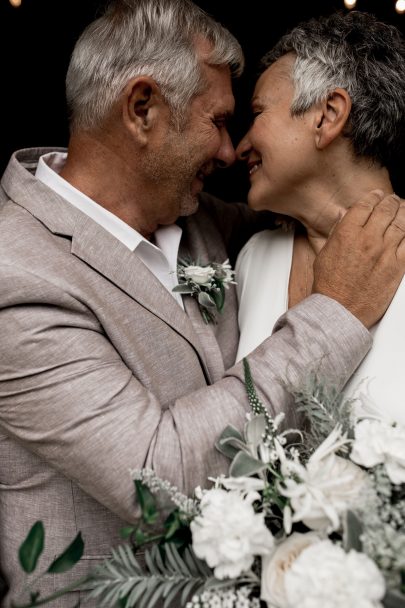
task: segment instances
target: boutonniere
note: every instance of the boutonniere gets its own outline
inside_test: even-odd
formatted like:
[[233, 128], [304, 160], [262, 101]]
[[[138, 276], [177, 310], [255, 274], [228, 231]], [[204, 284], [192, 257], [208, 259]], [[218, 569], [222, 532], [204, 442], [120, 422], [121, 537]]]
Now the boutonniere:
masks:
[[225, 300], [225, 290], [229, 288], [229, 284], [235, 284], [234, 277], [235, 274], [227, 259], [222, 264], [214, 262], [203, 266], [188, 260], [179, 260], [177, 271], [179, 283], [172, 291], [184, 294], [188, 294], [197, 300], [203, 319], [206, 324], [210, 322], [216, 323], [216, 312], [222, 313]]

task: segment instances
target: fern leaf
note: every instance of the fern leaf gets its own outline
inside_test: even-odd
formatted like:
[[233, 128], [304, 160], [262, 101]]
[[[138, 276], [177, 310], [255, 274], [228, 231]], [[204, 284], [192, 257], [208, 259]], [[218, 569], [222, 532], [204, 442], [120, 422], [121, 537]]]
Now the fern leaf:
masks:
[[191, 580], [192, 581], [187, 582], [182, 592], [181, 599], [181, 604], [184, 605], [186, 604], [186, 600], [190, 597], [191, 592], [196, 585], [195, 581]]
[[177, 596], [179, 592], [178, 587], [176, 586], [174, 586], [165, 598], [164, 607], [165, 608], [169, 607], [171, 603]]
[[159, 587], [155, 590], [153, 595], [150, 597], [149, 602], [147, 608], [153, 608], [158, 600], [162, 597], [164, 588], [164, 586], [160, 586], [162, 587]]
[[[137, 604], [137, 608], [153, 608], [154, 604], [160, 596], [162, 588], [161, 586], [157, 587], [149, 582], [147, 590], [143, 595], [139, 603], [139, 607]], [[155, 597], [154, 601], [151, 600]]]
[[[123, 565], [125, 565], [126, 568], [129, 572], [131, 569], [131, 562], [127, 553], [123, 545], [119, 545], [117, 548], [117, 553]], [[133, 568], [133, 564], [132, 562], [132, 566]]]
[[158, 546], [153, 546], [151, 550], [151, 555], [156, 566], [159, 571], [160, 575], [161, 574], [165, 572], [165, 568], [161, 553]]
[[199, 559], [195, 554], [191, 547], [187, 547], [184, 554], [188, 554], [190, 559], [194, 562], [200, 576], [201, 577], [207, 579], [211, 578], [213, 575], [212, 571], [205, 561]]
[[189, 551], [185, 549], [183, 556], [184, 561], [188, 568], [190, 573], [194, 576], [198, 576], [201, 573], [196, 562], [193, 558], [193, 554]]
[[147, 568], [150, 573], [154, 575], [159, 575], [160, 573], [159, 569], [157, 568], [155, 564], [155, 560], [156, 554], [152, 554], [150, 551], [146, 550], [144, 555]]
[[165, 545], [165, 550], [166, 554], [170, 560], [173, 564], [175, 571], [180, 573], [185, 576], [189, 576], [190, 574], [176, 547], [173, 543], [169, 543]]
[[102, 598], [101, 606], [111, 606], [115, 604], [118, 600], [120, 597], [120, 585], [114, 584], [106, 593]]
[[132, 607], [137, 605], [137, 602], [142, 595], [145, 590], [146, 590], [148, 581], [145, 579], [138, 583], [139, 584], [135, 586], [134, 587], [128, 597], [126, 603], [126, 608], [132, 608]]
[[206, 583], [212, 576], [212, 571], [206, 564], [197, 558], [190, 548], [186, 548], [183, 557], [174, 544], [166, 544], [161, 555], [158, 547], [154, 546], [149, 550], [145, 552], [145, 568], [144, 572], [135, 557], [131, 548], [127, 545], [120, 546], [113, 552], [112, 557], [97, 568], [93, 579], [95, 587], [90, 594], [90, 598], [97, 598], [98, 605], [108, 607], [116, 604], [125, 598], [125, 608], [152, 608], [163, 597], [167, 608], [171, 602], [176, 601], [176, 608], [178, 608], [180, 593], [182, 606], [193, 590], [202, 589]]

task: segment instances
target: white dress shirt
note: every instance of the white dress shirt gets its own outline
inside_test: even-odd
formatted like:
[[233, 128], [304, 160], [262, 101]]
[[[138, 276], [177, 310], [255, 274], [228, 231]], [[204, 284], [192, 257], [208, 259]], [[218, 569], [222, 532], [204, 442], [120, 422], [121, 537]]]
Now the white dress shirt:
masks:
[[74, 187], [59, 175], [66, 161], [67, 153], [53, 152], [40, 157], [35, 176], [41, 181], [71, 204], [90, 217], [119, 240], [135, 254], [155, 276], [171, 294], [182, 308], [184, 308], [181, 295], [172, 291], [173, 287], [177, 284], [177, 260], [182, 231], [180, 227], [175, 224], [158, 228], [154, 234], [156, 245], [147, 240], [138, 232], [115, 215]]

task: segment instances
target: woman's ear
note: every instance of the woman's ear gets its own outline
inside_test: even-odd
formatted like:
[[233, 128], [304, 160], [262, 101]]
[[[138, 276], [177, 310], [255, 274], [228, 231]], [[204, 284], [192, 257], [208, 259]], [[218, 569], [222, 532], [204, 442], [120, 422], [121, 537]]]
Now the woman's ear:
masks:
[[346, 90], [341, 88], [337, 88], [324, 100], [319, 104], [319, 109], [316, 113], [315, 140], [316, 147], [321, 150], [325, 148], [332, 142], [341, 135], [348, 120], [352, 105], [350, 96]]
[[122, 115], [124, 124], [138, 140], [141, 144], [145, 144], [149, 136], [149, 133], [153, 128], [165, 103], [160, 93], [159, 87], [152, 78], [146, 76], [142, 76], [130, 80], [127, 84], [124, 91], [122, 105]]

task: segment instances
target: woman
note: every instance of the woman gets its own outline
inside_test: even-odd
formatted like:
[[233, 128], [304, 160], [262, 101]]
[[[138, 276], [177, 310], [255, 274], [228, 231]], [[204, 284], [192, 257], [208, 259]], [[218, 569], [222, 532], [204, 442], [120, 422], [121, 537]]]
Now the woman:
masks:
[[[364, 13], [352, 12], [346, 15], [338, 14], [301, 24], [284, 37], [262, 60], [263, 71], [257, 82], [252, 102], [253, 124], [237, 148], [238, 157], [247, 161], [250, 175], [249, 205], [256, 210], [267, 209], [294, 219], [276, 231], [264, 231], [254, 236], [241, 252], [236, 267], [240, 306], [239, 321], [241, 333], [238, 360], [246, 355], [271, 333], [279, 316], [311, 293], [315, 257], [348, 207], [370, 190], [379, 189], [387, 193], [393, 191], [387, 167], [403, 136], [405, 117], [405, 47], [399, 31]], [[384, 318], [373, 328], [374, 346], [345, 389], [347, 395], [361, 392], [362, 407], [369, 411], [378, 411], [391, 420], [405, 422], [405, 282], [403, 281]]]

